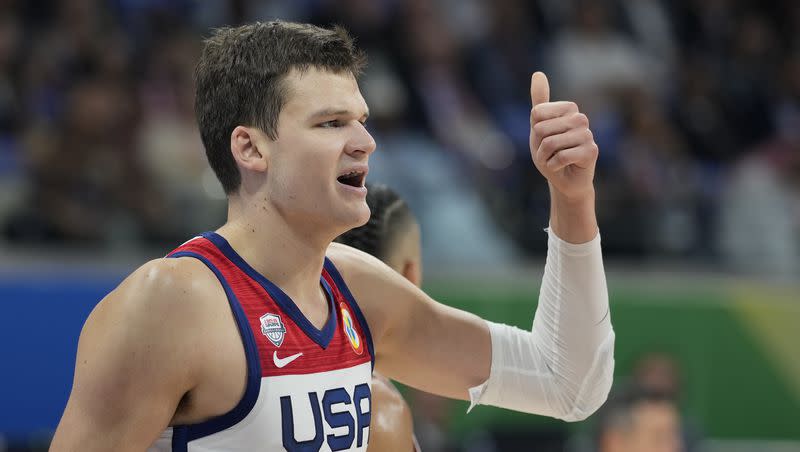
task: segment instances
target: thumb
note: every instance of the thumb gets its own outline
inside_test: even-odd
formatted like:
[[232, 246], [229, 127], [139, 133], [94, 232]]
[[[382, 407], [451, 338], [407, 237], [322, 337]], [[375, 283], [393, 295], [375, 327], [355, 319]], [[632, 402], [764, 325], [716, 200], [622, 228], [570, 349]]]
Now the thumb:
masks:
[[543, 72], [535, 72], [531, 78], [531, 88], [530, 86], [532, 106], [535, 106], [541, 103], [545, 103], [550, 101], [550, 92], [548, 79]]

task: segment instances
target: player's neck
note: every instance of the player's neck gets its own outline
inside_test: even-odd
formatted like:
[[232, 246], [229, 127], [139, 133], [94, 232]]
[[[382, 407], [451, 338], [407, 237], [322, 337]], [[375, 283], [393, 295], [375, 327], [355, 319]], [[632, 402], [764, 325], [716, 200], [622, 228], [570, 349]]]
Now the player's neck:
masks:
[[228, 221], [218, 231], [247, 263], [294, 298], [303, 299], [319, 292], [319, 279], [328, 245], [332, 239], [321, 235], [317, 232], [289, 222], [269, 205], [251, 209], [243, 208], [242, 203], [231, 200], [229, 210]]

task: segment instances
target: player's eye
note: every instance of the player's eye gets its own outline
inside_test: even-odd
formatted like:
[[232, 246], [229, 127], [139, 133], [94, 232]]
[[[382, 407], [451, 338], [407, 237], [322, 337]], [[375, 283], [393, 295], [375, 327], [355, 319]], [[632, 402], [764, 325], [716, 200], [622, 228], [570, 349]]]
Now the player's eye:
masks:
[[344, 122], [339, 120], [330, 120], [319, 124], [319, 127], [328, 128], [336, 128], [344, 126]]

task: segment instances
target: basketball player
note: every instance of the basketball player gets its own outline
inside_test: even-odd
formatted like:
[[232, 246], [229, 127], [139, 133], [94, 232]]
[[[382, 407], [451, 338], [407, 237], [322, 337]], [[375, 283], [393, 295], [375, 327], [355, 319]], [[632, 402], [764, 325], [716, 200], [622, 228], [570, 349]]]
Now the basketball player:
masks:
[[[367, 224], [349, 231], [339, 237], [336, 241], [356, 248], [378, 258], [418, 287], [421, 285], [421, 250], [420, 229], [417, 221], [405, 201], [385, 185], [367, 184], [367, 191], [366, 201], [371, 213]], [[394, 452], [407, 452], [420, 449], [413, 434], [413, 423], [410, 409], [400, 393], [389, 380], [375, 372], [372, 383], [372, 415], [369, 447], [369, 451]]]
[[377, 147], [364, 125], [369, 113], [356, 81], [365, 60], [345, 31], [277, 21], [216, 30], [206, 42], [196, 72], [196, 114], [209, 161], [229, 197], [228, 220], [220, 229], [192, 238], [168, 255], [141, 266], [98, 304], [85, 323], [79, 342], [73, 389], [52, 444], [53, 451], [244, 451], [265, 450], [312, 451], [365, 450], [369, 439], [372, 370], [410, 386], [439, 395], [572, 421], [586, 418], [604, 402], [613, 376], [613, 339], [594, 203], [593, 174], [598, 153], [586, 119], [571, 102], [550, 102], [547, 78], [539, 72], [532, 76], [531, 149], [534, 164], [550, 184], [551, 202], [548, 254], [539, 300], [531, 331], [497, 324], [438, 303], [375, 257], [342, 244], [330, 244], [335, 237], [368, 221], [365, 183], [370, 155]]

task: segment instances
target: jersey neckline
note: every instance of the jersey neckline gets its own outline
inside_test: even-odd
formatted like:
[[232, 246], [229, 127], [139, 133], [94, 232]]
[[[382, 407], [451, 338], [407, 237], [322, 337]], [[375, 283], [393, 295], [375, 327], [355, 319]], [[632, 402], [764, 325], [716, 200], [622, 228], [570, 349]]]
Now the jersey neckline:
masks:
[[338, 322], [334, 296], [330, 286], [321, 273], [320, 275], [320, 283], [324, 290], [328, 304], [328, 319], [321, 329], [316, 328], [302, 312], [293, 300], [283, 290], [253, 268], [237, 253], [225, 238], [215, 232], [206, 232], [201, 235], [208, 240], [215, 246], [237, 267], [260, 285], [279, 306], [304, 332], [308, 337], [324, 349], [328, 346], [332, 339]]

